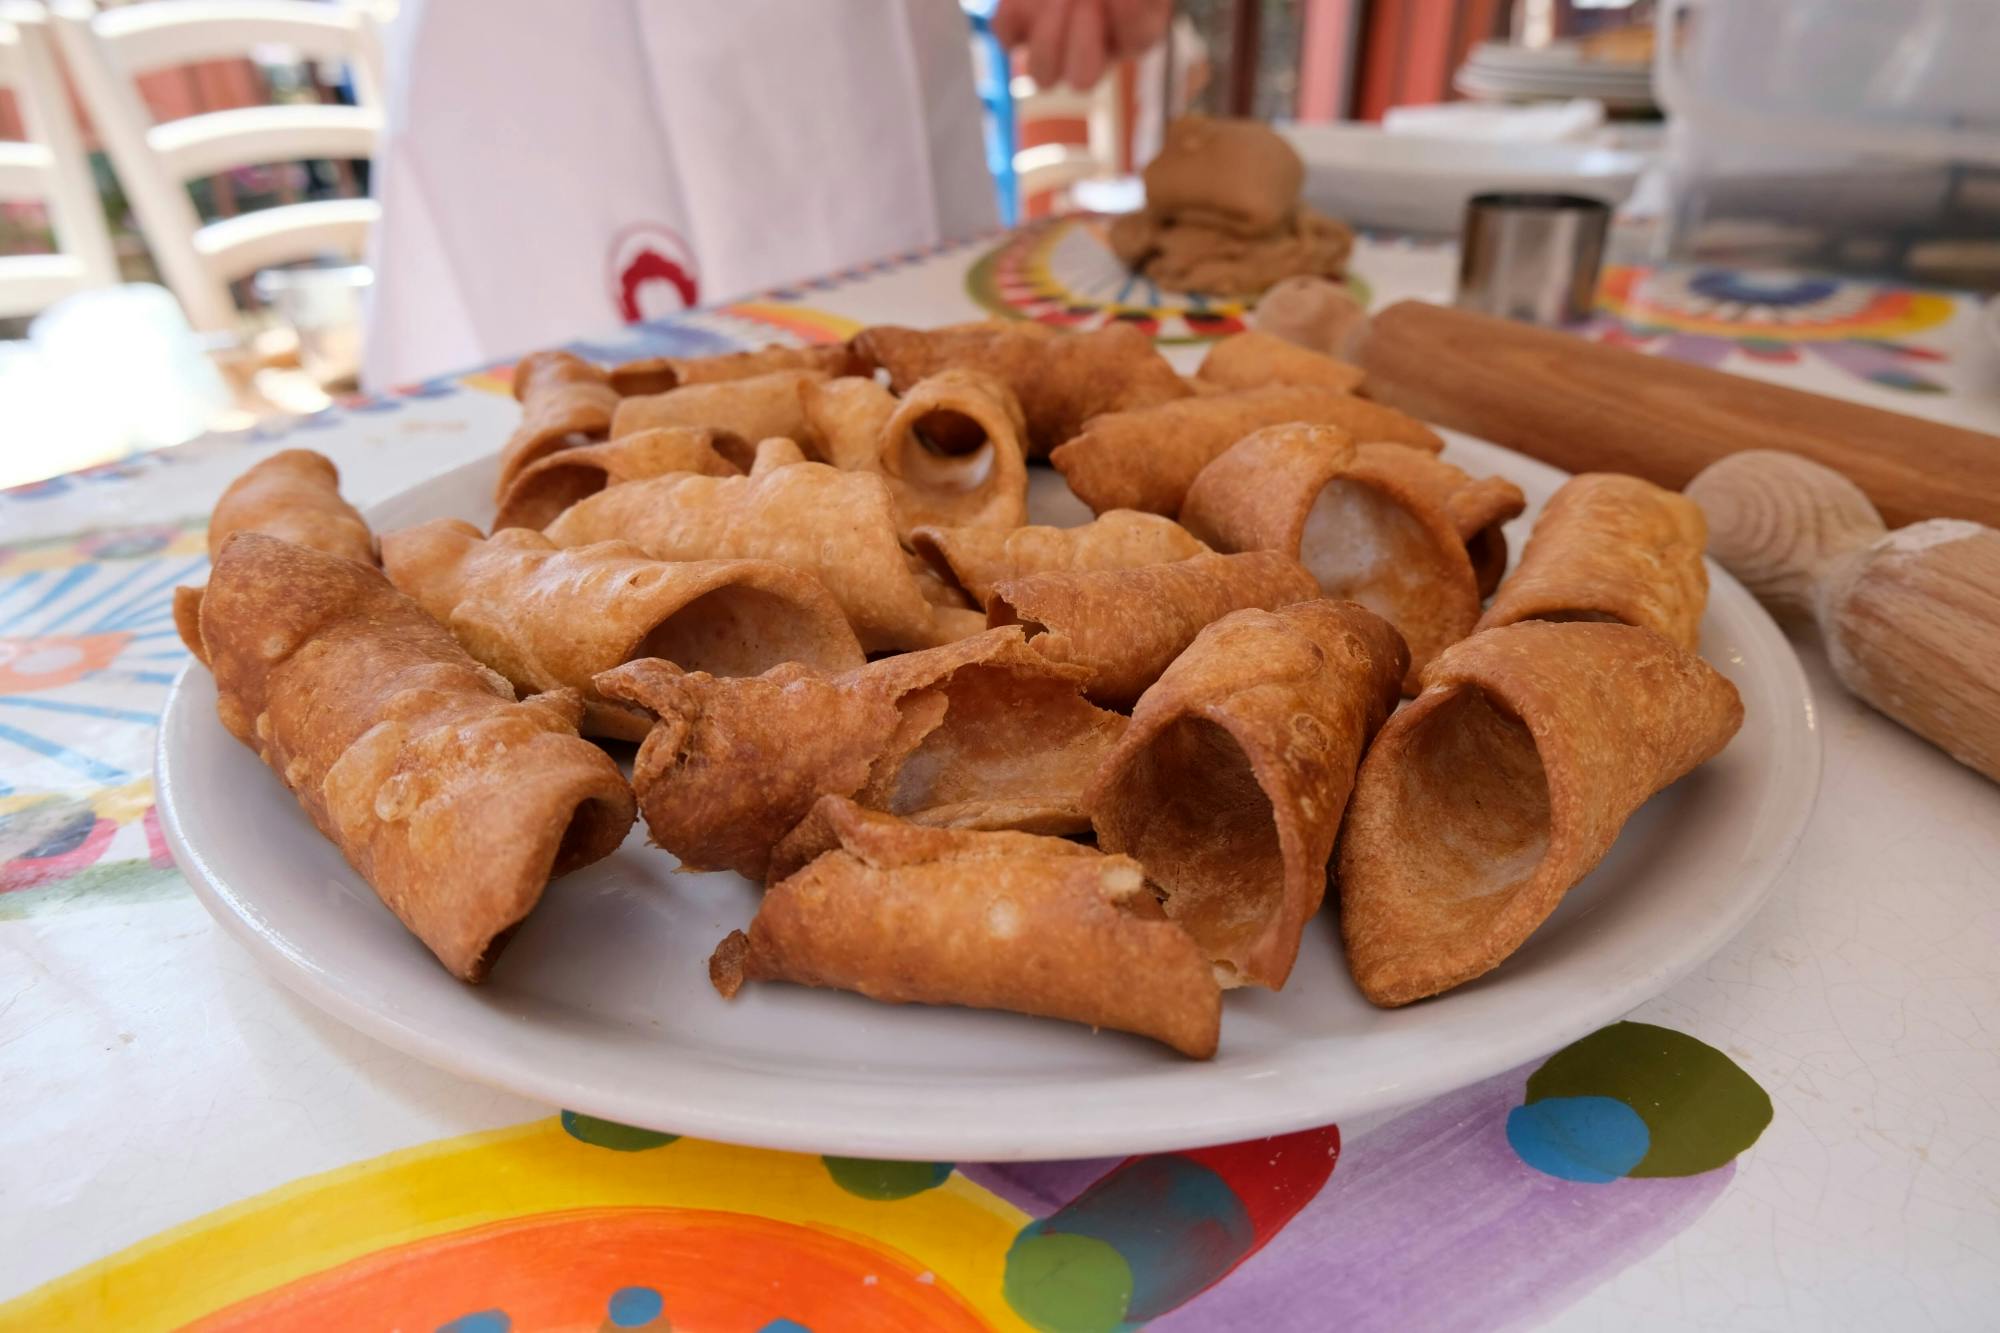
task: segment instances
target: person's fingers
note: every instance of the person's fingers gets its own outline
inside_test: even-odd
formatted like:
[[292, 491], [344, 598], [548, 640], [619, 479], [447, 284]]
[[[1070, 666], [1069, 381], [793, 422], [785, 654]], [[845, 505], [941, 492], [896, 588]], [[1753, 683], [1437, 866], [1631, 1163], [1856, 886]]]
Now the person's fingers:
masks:
[[1016, 0], [1001, 0], [991, 20], [992, 33], [1004, 48], [1011, 49], [1026, 42], [1034, 16], [1045, 0]]
[[1072, 5], [1071, 0], [1045, 0], [1036, 16], [1028, 37], [1029, 74], [1040, 87], [1052, 87], [1061, 77], [1067, 22]]
[[1063, 65], [1064, 79], [1074, 90], [1085, 91], [1093, 88], [1105, 70], [1107, 36], [1103, 0], [1079, 0], [1072, 11], [1068, 27]]
[[1172, 14], [1172, 0], [1105, 0], [1109, 25], [1108, 55], [1114, 59], [1125, 59], [1138, 56], [1149, 50], [1163, 38], [1171, 22]]

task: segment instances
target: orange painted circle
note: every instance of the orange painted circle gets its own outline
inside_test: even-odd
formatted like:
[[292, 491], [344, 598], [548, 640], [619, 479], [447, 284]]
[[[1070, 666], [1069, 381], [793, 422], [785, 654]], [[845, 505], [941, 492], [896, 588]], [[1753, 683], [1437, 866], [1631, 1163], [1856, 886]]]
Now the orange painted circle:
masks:
[[73, 683], [111, 664], [132, 638], [127, 632], [77, 636], [63, 635], [24, 638], [0, 636], [0, 694], [24, 693]]
[[742, 1214], [703, 1210], [647, 1207], [575, 1210], [514, 1219], [391, 1247], [240, 1302], [190, 1326], [202, 1333], [298, 1328], [332, 1331], [393, 1328], [425, 1333], [477, 1312], [500, 1311], [512, 1333], [616, 1330], [607, 1312], [612, 1294], [630, 1287], [649, 1287], [662, 1297], [661, 1317], [639, 1327], [689, 1333], [753, 1333], [780, 1318], [820, 1333], [987, 1333], [988, 1325], [957, 1294], [906, 1258], [849, 1235]]

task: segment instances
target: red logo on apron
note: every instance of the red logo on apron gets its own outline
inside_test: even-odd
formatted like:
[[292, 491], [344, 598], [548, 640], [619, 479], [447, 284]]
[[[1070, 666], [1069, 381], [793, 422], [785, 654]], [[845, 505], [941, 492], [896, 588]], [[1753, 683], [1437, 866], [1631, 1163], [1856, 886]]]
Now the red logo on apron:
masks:
[[608, 266], [609, 294], [622, 319], [629, 324], [657, 318], [696, 306], [699, 298], [698, 270], [689, 247], [677, 233], [659, 224], [641, 223], [620, 230], [611, 241]]

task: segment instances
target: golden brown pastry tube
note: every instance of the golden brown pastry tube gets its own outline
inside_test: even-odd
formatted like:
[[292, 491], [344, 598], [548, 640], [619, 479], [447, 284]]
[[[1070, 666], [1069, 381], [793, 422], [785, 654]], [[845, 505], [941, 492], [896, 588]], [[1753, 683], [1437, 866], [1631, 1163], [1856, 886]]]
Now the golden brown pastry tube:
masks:
[[1091, 772], [1125, 727], [1125, 718], [1092, 706], [1079, 696], [1079, 672], [1050, 663], [1025, 645], [1018, 630], [1000, 630], [923, 652], [900, 654], [839, 675], [789, 663], [754, 678], [720, 679], [644, 659], [597, 677], [604, 695], [642, 706], [660, 719], [635, 760], [634, 784], [655, 841], [694, 868], [728, 868], [761, 880], [771, 850], [823, 794], [837, 794], [927, 824], [1073, 834], [1089, 827], [1080, 797]]
[[603, 440], [609, 434], [619, 398], [602, 369], [565, 351], [551, 350], [528, 355], [514, 368], [513, 391], [523, 410], [521, 423], [502, 450], [495, 497], [503, 496], [518, 473], [545, 455], [575, 444]]
[[1075, 493], [1096, 512], [1125, 508], [1177, 515], [1196, 475], [1238, 440], [1259, 428], [1293, 422], [1342, 427], [1357, 440], [1390, 439], [1436, 450], [1443, 441], [1420, 423], [1352, 395], [1308, 386], [1282, 385], [1178, 401], [1138, 411], [1113, 413], [1093, 419], [1083, 433], [1057, 447], [1050, 459]]
[[[982, 372], [953, 369], [922, 379], [908, 390], [883, 428], [879, 464], [897, 507], [900, 534], [927, 523], [1009, 531], [1025, 522], [1027, 481], [1023, 415], [1017, 398], [1004, 383]], [[951, 441], [952, 452], [945, 452], [938, 442]]]
[[893, 389], [900, 393], [932, 375], [950, 368], [977, 370], [992, 375], [1013, 390], [1024, 412], [1030, 456], [1040, 456], [1076, 433], [1094, 415], [1170, 401], [1185, 396], [1188, 389], [1143, 332], [1120, 324], [1086, 333], [1054, 336], [1006, 327], [979, 326], [923, 331], [887, 326], [869, 327], [856, 336], [852, 344], [866, 365], [888, 369]]
[[502, 498], [492, 528], [544, 528], [571, 505], [612, 485], [680, 472], [717, 476], [739, 475], [741, 470], [716, 451], [712, 432], [683, 428], [661, 428], [642, 431], [602, 443], [572, 447], [546, 456], [518, 473]]
[[339, 474], [330, 460], [311, 450], [287, 449], [260, 460], [230, 483], [214, 506], [208, 528], [208, 547], [211, 560], [216, 559], [228, 537], [241, 530], [258, 532], [373, 565], [377, 560], [374, 536], [358, 512], [339, 495]]
[[[330, 554], [347, 557], [372, 566], [377, 562], [376, 539], [361, 515], [338, 494], [338, 470], [326, 457], [308, 450], [285, 450], [261, 460], [231, 482], [212, 511], [207, 534], [209, 556], [214, 561], [229, 537], [240, 531], [259, 532]], [[207, 662], [199, 631], [200, 587], [179, 587], [173, 594], [173, 613], [178, 634], [196, 659]]]
[[200, 630], [215, 677], [220, 720], [280, 776], [315, 823], [402, 921], [456, 977], [480, 981], [508, 935], [533, 908], [549, 880], [606, 856], [621, 843], [633, 820], [632, 794], [609, 757], [575, 734], [582, 703], [572, 691], [558, 690], [518, 703], [506, 681], [468, 656], [446, 629], [369, 566], [247, 531], [230, 539], [216, 562], [200, 611]]
[[919, 381], [899, 400], [872, 379], [851, 377], [801, 387], [806, 446], [823, 461], [846, 470], [880, 472], [890, 488], [903, 536], [920, 523], [1009, 529], [1025, 521], [1027, 481], [1023, 421], [1019, 403], [1005, 384], [983, 372], [953, 369]]
[[821, 463], [783, 461], [798, 454], [789, 441], [766, 441], [750, 476], [722, 477], [676, 474], [611, 487], [568, 508], [545, 531], [558, 546], [578, 546], [608, 540], [630, 540], [656, 560], [771, 559], [817, 576], [838, 601], [867, 652], [929, 647], [977, 632], [984, 624], [976, 612], [935, 607], [926, 599], [898, 541], [894, 510], [886, 485], [878, 475], [841, 471]]
[[849, 471], [879, 471], [883, 436], [897, 409], [897, 398], [872, 378], [853, 376], [802, 384], [800, 391], [805, 432], [798, 440], [818, 460]]
[[990, 601], [996, 584], [1040, 572], [1124, 569], [1187, 559], [1210, 549], [1174, 520], [1134, 511], [1114, 510], [1078, 527], [1025, 526], [1004, 532], [964, 527], [925, 526], [910, 535], [916, 552], [982, 607]]
[[1709, 585], [1703, 560], [1707, 526], [1698, 506], [1680, 494], [1624, 474], [1592, 473], [1576, 475], [1559, 489], [1539, 516], [1515, 571], [1504, 581], [1478, 625], [1483, 630], [1527, 620], [1609, 620], [1654, 629], [1687, 650], [1696, 648]]
[[767, 892], [749, 929], [725, 939], [710, 962], [711, 980], [722, 994], [733, 997], [744, 980], [775, 980], [854, 991], [884, 1002], [964, 1005], [1061, 1019], [1148, 1036], [1194, 1058], [1212, 1057], [1219, 1035], [1220, 991], [1191, 939], [1158, 911], [1137, 862], [1046, 836], [921, 828], [828, 796], [796, 836], [817, 854]]
[[1482, 632], [1449, 649], [1425, 670], [1423, 692], [1384, 727], [1364, 761], [1351, 799], [1337, 862], [1341, 926], [1353, 975], [1364, 994], [1377, 1005], [1399, 1005], [1450, 989], [1489, 971], [1514, 952], [1609, 850], [1626, 820], [1647, 798], [1719, 752], [1739, 727], [1743, 713], [1736, 689], [1705, 662], [1650, 630], [1621, 625], [1529, 623]]
[[1004, 581], [994, 589], [987, 616], [992, 625], [1025, 625], [1030, 645], [1050, 660], [1084, 668], [1088, 697], [1109, 706], [1129, 705], [1145, 691], [1206, 625], [1232, 611], [1252, 607], [1273, 608], [1319, 595], [1314, 579], [1296, 560], [1276, 552], [1260, 551], [1243, 554], [1204, 554], [1173, 563], [1118, 570], [1054, 571]]
[[1286, 278], [1270, 286], [1249, 316], [1253, 329], [1332, 357], [1347, 356], [1367, 322], [1366, 311], [1342, 283], [1308, 273]]
[[1209, 625], [1140, 700], [1124, 738], [1098, 772], [1086, 797], [1101, 849], [1135, 856], [1164, 895], [1165, 912], [1194, 938], [1226, 984], [1282, 987], [1295, 961], [1306, 924], [1321, 904], [1335, 841], [1360, 757], [1397, 702], [1408, 653], [1388, 622], [1353, 603], [1317, 599], [1269, 611], [1237, 611]]
[[610, 427], [613, 438], [650, 428], [679, 427], [713, 430], [718, 448], [732, 462], [745, 469], [751, 464], [755, 444], [770, 437], [802, 438], [807, 430], [800, 401], [801, 384], [825, 378], [824, 372], [813, 370], [781, 370], [751, 377], [691, 385], [659, 394], [620, 399]]
[[1390, 621], [1407, 641], [1412, 662], [1407, 685], [1414, 693], [1417, 670], [1445, 647], [1470, 633], [1480, 610], [1475, 578], [1458, 533], [1442, 509], [1405, 485], [1396, 470], [1368, 466], [1340, 432], [1289, 424], [1261, 430], [1241, 440], [1203, 471], [1189, 491], [1181, 516], [1185, 526], [1220, 551], [1273, 550], [1300, 560], [1326, 596], [1354, 600]]
[[1249, 330], [1218, 341], [1210, 348], [1196, 374], [1202, 381], [1235, 391], [1273, 384], [1299, 384], [1351, 394], [1365, 378], [1361, 368], [1294, 344], [1269, 333]]
[[784, 370], [813, 370], [836, 376], [854, 373], [855, 359], [845, 342], [801, 347], [773, 346], [733, 353], [698, 358], [652, 357], [621, 363], [608, 371], [610, 385], [622, 396], [654, 395], [684, 386], [746, 378]]
[[653, 561], [627, 542], [607, 542], [566, 549], [527, 529], [505, 529], [489, 540], [461, 520], [441, 519], [383, 537], [384, 568], [393, 583], [446, 625], [469, 652], [525, 692], [570, 687], [582, 695], [585, 732], [636, 741], [646, 736], [652, 721], [642, 710], [600, 697], [591, 682], [597, 674], [636, 658], [663, 658], [682, 668], [722, 676], [753, 676], [789, 660], [836, 671], [860, 667], [865, 657], [837, 602], [812, 575], [766, 560]]
[[1497, 476], [1474, 478], [1461, 469], [1422, 450], [1391, 444], [1378, 443], [1359, 446], [1355, 473], [1382, 480], [1386, 486], [1443, 509], [1465, 545], [1481, 599], [1491, 594], [1505, 572], [1508, 550], [1503, 525], [1524, 511], [1526, 497], [1516, 484]]

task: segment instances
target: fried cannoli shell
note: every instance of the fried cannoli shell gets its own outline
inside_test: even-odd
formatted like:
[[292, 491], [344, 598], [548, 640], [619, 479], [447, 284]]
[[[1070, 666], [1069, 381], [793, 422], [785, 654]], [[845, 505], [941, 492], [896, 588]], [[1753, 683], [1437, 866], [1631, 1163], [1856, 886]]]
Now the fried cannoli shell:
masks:
[[512, 391], [524, 410], [521, 422], [502, 450], [495, 497], [504, 496], [516, 475], [542, 457], [571, 445], [604, 440], [609, 434], [620, 397], [600, 368], [565, 351], [553, 350], [533, 353], [515, 366]]
[[802, 382], [800, 390], [805, 431], [799, 438], [818, 460], [848, 471], [880, 471], [882, 443], [888, 424], [897, 411], [897, 398], [871, 377], [849, 376], [830, 380]]
[[1365, 996], [1380, 1006], [1400, 1005], [1456, 987], [1492, 969], [1514, 952], [1609, 850], [1624, 823], [1644, 801], [1720, 751], [1742, 723], [1742, 707], [1735, 687], [1705, 662], [1651, 630], [1622, 625], [1530, 622], [1481, 632], [1448, 650], [1424, 671], [1424, 692], [1385, 726], [1364, 760], [1348, 810], [1337, 863], [1341, 926], [1353, 975]]
[[710, 959], [711, 980], [722, 994], [733, 997], [744, 980], [774, 980], [853, 991], [884, 1002], [964, 1005], [1061, 1019], [1148, 1036], [1194, 1058], [1212, 1057], [1219, 1037], [1220, 990], [1192, 940], [1159, 912], [1137, 862], [1058, 839], [1011, 832], [975, 832], [922, 828], [827, 796], [793, 838], [814, 853], [804, 866], [770, 887], [747, 934], [732, 933]]
[[1140, 700], [1125, 736], [1098, 772], [1086, 797], [1101, 849], [1138, 858], [1164, 896], [1165, 912], [1194, 938], [1225, 984], [1282, 987], [1295, 960], [1306, 924], [1321, 904], [1334, 843], [1361, 756], [1396, 704], [1409, 656], [1399, 635], [1381, 618], [1353, 603], [1317, 599], [1269, 611], [1237, 611], [1209, 625]]
[[1093, 419], [1083, 433], [1057, 447], [1050, 459], [1077, 495], [1097, 513], [1120, 507], [1170, 515], [1177, 514], [1196, 475], [1238, 440], [1260, 428], [1292, 422], [1343, 427], [1357, 440], [1391, 439], [1436, 451], [1443, 441], [1421, 423], [1352, 395], [1310, 386], [1276, 385], [1224, 394], [1191, 398], [1142, 410], [1109, 414]]
[[618, 847], [634, 819], [632, 794], [610, 758], [575, 734], [582, 701], [566, 689], [519, 702], [505, 680], [470, 657], [443, 626], [372, 567], [247, 531], [230, 539], [217, 560], [200, 609], [200, 631], [214, 672], [220, 720], [280, 776], [312, 819], [389, 907], [456, 977], [480, 981], [508, 935], [532, 909], [550, 879], [600, 859]]
[[1366, 465], [1341, 435], [1317, 428], [1288, 425], [1261, 430], [1238, 442], [1200, 474], [1190, 491], [1181, 518], [1191, 531], [1221, 551], [1268, 549], [1297, 558], [1312, 574], [1325, 596], [1356, 601], [1391, 622], [1408, 643], [1412, 666], [1406, 684], [1414, 693], [1417, 670], [1445, 647], [1469, 634], [1481, 610], [1475, 577], [1456, 529], [1441, 507], [1407, 486], [1396, 469]]
[[890, 487], [904, 538], [916, 525], [937, 524], [1008, 529], [1025, 521], [1027, 483], [1023, 416], [1018, 400], [1003, 382], [979, 370], [948, 369], [916, 382], [900, 400], [871, 378], [851, 377], [803, 385], [801, 392], [807, 444], [819, 459], [844, 470], [880, 472]]
[[1046, 572], [1003, 581], [995, 587], [988, 609], [989, 624], [1025, 626], [1031, 646], [1050, 660], [1083, 668], [1087, 696], [1112, 708], [1135, 702], [1207, 625], [1233, 611], [1252, 607], [1270, 609], [1320, 595], [1311, 574], [1293, 558], [1270, 550], [1242, 554], [1203, 554], [1177, 562], [1126, 569]]
[[1311, 274], [1300, 274], [1272, 284], [1251, 312], [1250, 323], [1256, 330], [1282, 338], [1301, 347], [1335, 357], [1350, 354], [1367, 322], [1366, 310], [1343, 283]]
[[1491, 594], [1505, 572], [1508, 550], [1503, 525], [1524, 511], [1525, 497], [1518, 485], [1498, 476], [1475, 478], [1455, 466], [1424, 451], [1391, 444], [1377, 443], [1360, 446], [1353, 471], [1358, 475], [1374, 478], [1442, 508], [1464, 542], [1481, 598]]
[[651, 357], [621, 363], [608, 371], [609, 383], [622, 396], [654, 395], [685, 386], [748, 378], [784, 370], [812, 370], [835, 376], [854, 373], [855, 359], [845, 342], [801, 347], [773, 346], [727, 354], [695, 358]]
[[756, 442], [772, 437], [803, 438], [807, 429], [800, 398], [802, 384], [827, 378], [824, 371], [805, 369], [779, 370], [750, 377], [694, 384], [657, 394], [620, 399], [610, 426], [614, 438], [651, 428], [678, 427], [713, 430], [718, 450], [739, 467], [748, 470]]
[[1355, 392], [1365, 376], [1361, 368], [1302, 347], [1272, 334], [1253, 330], [1230, 336], [1212, 345], [1196, 374], [1201, 381], [1237, 391], [1273, 384], [1307, 385], [1345, 393]]
[[584, 732], [630, 740], [641, 740], [652, 727], [648, 713], [599, 696], [591, 681], [597, 674], [636, 658], [663, 658], [686, 670], [722, 676], [753, 676], [790, 660], [837, 672], [861, 666], [866, 659], [837, 602], [813, 576], [767, 560], [722, 560], [668, 563], [653, 561], [628, 542], [608, 542], [564, 549], [528, 529], [505, 529], [486, 540], [469, 523], [440, 519], [384, 537], [384, 567], [393, 583], [449, 627], [467, 651], [525, 692], [571, 687], [585, 700]]
[[[969, 593], [950, 577], [949, 573], [918, 554], [906, 550], [905, 558], [926, 600], [936, 607], [946, 609], [977, 609], [978, 605]], [[982, 529], [971, 529], [967, 531], [987, 531]]]
[[258, 532], [372, 565], [377, 561], [375, 537], [360, 514], [340, 496], [338, 471], [330, 460], [311, 450], [287, 449], [260, 460], [228, 485], [212, 511], [207, 534], [210, 559], [216, 559], [228, 537], [239, 531]]
[[1119, 324], [1086, 333], [1051, 336], [1028, 328], [979, 326], [923, 331], [884, 325], [865, 329], [852, 342], [866, 366], [885, 368], [898, 394], [940, 371], [957, 368], [981, 371], [1009, 386], [1023, 409], [1030, 457], [1040, 457], [1078, 432], [1091, 416], [1167, 402], [1186, 396], [1187, 387], [1142, 331]]
[[[1026, 520], [1027, 474], [1022, 411], [1014, 394], [998, 379], [974, 370], [945, 370], [910, 387], [883, 428], [880, 465], [897, 508], [900, 534], [925, 524], [1004, 530], [1020, 527]], [[950, 440], [953, 452], [945, 452], [938, 441]]]
[[1093, 707], [1079, 695], [1080, 672], [1050, 663], [1025, 644], [1019, 630], [997, 630], [936, 649], [890, 657], [838, 675], [792, 662], [753, 678], [723, 679], [644, 659], [598, 676], [597, 686], [606, 696], [639, 705], [659, 718], [634, 762], [634, 784], [654, 840], [692, 868], [726, 868], [762, 880], [773, 848], [822, 795], [835, 794], [930, 825], [1075, 834], [1089, 827], [1082, 803], [1083, 784], [1126, 726], [1125, 718]]
[[1690, 651], [1696, 647], [1709, 588], [1703, 559], [1707, 524], [1698, 506], [1684, 496], [1635, 477], [1610, 472], [1575, 475], [1556, 492], [1539, 516], [1516, 569], [1502, 584], [1478, 625], [1483, 630], [1527, 620], [1608, 620], [1653, 629]]
[[193, 656], [204, 665], [208, 664], [207, 650], [201, 640], [200, 611], [203, 595], [202, 587], [180, 586], [174, 589], [171, 606], [176, 633]]
[[[373, 566], [377, 563], [376, 539], [363, 517], [339, 495], [337, 468], [316, 451], [284, 450], [259, 461], [229, 484], [213, 509], [206, 536], [210, 558], [214, 562], [229, 537], [243, 531], [260, 533]], [[207, 657], [200, 638], [199, 617], [202, 589], [180, 586], [172, 597], [176, 631], [194, 657], [206, 664]]]
[[571, 447], [546, 456], [519, 472], [501, 499], [493, 525], [495, 530], [513, 527], [540, 529], [546, 526], [571, 505], [612, 485], [683, 471], [715, 476], [738, 475], [742, 470], [718, 453], [712, 432], [685, 428], [663, 428], [641, 431], [603, 443]]
[[974, 528], [933, 526], [919, 527], [912, 535], [914, 550], [980, 606], [988, 605], [999, 582], [1042, 572], [1123, 569], [1183, 560], [1210, 549], [1173, 519], [1129, 510], [1114, 510], [1078, 527], [1024, 526], [1005, 532]]
[[610, 487], [569, 507], [545, 531], [557, 546], [579, 546], [609, 540], [630, 540], [655, 560], [768, 559], [816, 576], [837, 599], [866, 652], [928, 647], [978, 632], [984, 625], [977, 613], [932, 606], [899, 545], [893, 504], [883, 478], [809, 462], [772, 464], [798, 455], [790, 441], [766, 441], [752, 475], [727, 477], [675, 474]]

